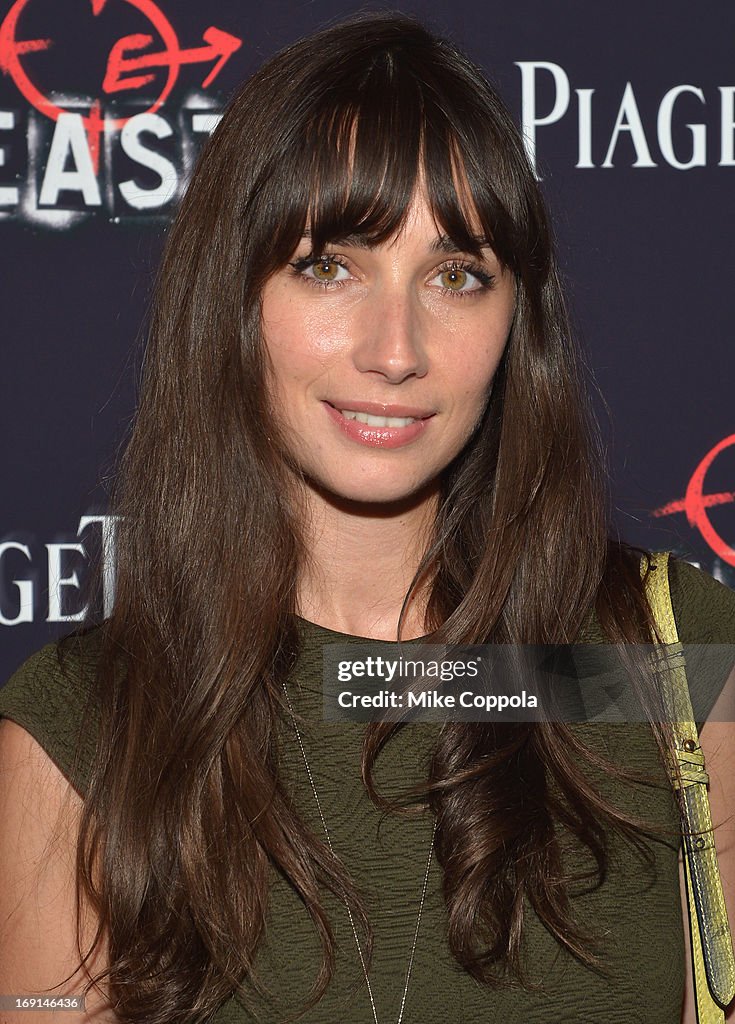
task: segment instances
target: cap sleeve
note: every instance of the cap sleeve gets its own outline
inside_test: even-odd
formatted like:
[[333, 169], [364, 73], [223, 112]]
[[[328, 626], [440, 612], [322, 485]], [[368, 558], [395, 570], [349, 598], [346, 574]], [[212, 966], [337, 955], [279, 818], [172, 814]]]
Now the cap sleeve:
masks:
[[87, 792], [95, 750], [98, 715], [93, 684], [102, 632], [98, 627], [84, 635], [46, 645], [23, 662], [0, 690], [0, 716], [12, 720], [29, 732], [80, 794]]

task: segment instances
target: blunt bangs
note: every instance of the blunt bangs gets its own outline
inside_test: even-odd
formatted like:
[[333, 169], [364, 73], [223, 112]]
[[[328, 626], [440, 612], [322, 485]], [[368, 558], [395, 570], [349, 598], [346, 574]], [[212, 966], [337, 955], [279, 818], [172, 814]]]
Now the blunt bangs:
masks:
[[482, 245], [490, 245], [503, 265], [518, 274], [535, 246], [534, 209], [527, 201], [523, 178], [531, 172], [518, 145], [518, 167], [509, 166], [508, 129], [493, 93], [471, 64], [451, 67], [443, 50], [438, 61], [433, 39], [426, 43], [421, 32], [417, 40], [363, 48], [365, 54], [354, 54], [309, 80], [298, 104], [299, 115], [278, 153], [277, 168], [269, 173], [268, 217], [269, 274], [285, 265], [306, 232], [311, 238], [311, 252], [316, 256], [333, 243], [352, 235], [363, 236], [370, 245], [379, 245], [396, 235], [404, 224], [411, 201], [420, 184], [425, 184], [428, 201], [438, 227], [461, 250], [479, 257]]

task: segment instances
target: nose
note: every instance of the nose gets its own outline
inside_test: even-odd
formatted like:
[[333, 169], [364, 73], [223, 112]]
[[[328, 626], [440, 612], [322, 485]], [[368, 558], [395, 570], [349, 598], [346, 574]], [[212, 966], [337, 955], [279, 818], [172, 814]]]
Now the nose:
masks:
[[423, 377], [428, 370], [428, 358], [425, 344], [426, 334], [421, 308], [415, 298], [403, 292], [390, 291], [373, 294], [368, 302], [362, 304], [357, 316], [356, 336], [357, 340], [353, 348], [353, 360], [356, 368], [362, 372], [378, 372], [392, 383], [398, 384], [412, 375]]

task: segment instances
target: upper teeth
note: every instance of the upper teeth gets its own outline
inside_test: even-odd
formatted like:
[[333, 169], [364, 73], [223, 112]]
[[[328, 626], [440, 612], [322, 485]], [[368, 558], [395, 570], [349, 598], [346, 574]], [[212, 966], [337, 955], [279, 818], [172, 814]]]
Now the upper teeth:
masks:
[[373, 415], [366, 413], [349, 410], [340, 410], [341, 414], [347, 419], [352, 419], [357, 420], [371, 426], [380, 427], [404, 427], [414, 422], [416, 419], [409, 417], [390, 417]]

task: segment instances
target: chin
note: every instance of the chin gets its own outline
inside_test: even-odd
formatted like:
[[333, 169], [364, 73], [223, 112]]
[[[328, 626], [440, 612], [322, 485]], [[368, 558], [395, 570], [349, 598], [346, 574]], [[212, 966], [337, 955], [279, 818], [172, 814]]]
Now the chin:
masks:
[[316, 485], [317, 490], [326, 498], [336, 503], [349, 503], [369, 505], [410, 504], [425, 500], [427, 491], [432, 489], [431, 482], [418, 481], [414, 486], [407, 486], [405, 479], [390, 481], [383, 478], [374, 481], [362, 479], [354, 482], [330, 480]]

